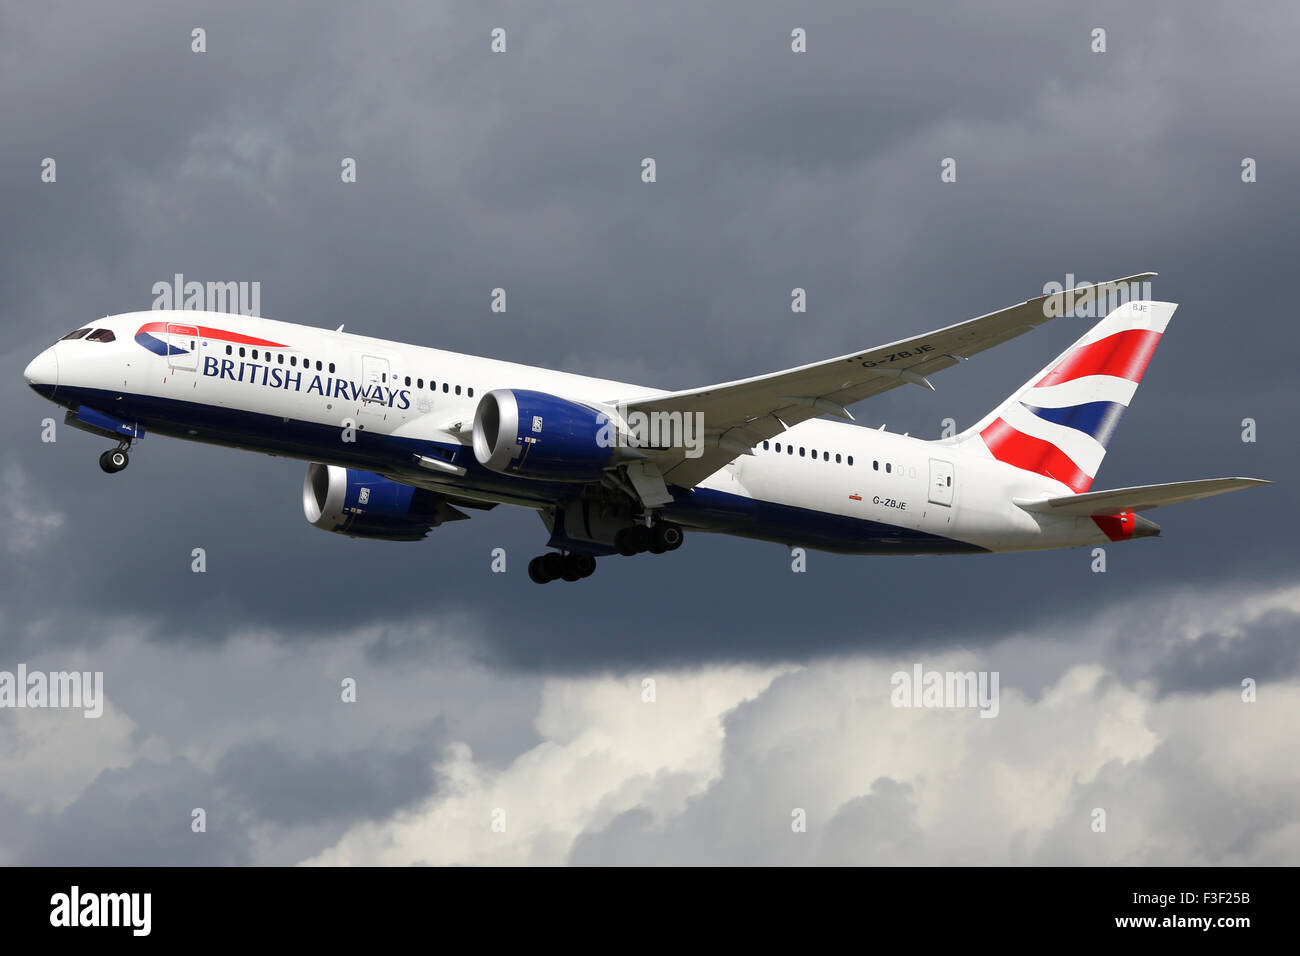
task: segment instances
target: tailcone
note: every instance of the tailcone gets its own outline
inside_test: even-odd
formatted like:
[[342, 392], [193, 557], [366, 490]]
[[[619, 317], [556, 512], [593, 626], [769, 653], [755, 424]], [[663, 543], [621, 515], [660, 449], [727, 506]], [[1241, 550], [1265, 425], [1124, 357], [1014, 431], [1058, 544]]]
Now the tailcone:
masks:
[[1160, 526], [1156, 523], [1140, 515], [1134, 515], [1134, 528], [1131, 537], [1135, 538], [1160, 536], [1161, 532]]

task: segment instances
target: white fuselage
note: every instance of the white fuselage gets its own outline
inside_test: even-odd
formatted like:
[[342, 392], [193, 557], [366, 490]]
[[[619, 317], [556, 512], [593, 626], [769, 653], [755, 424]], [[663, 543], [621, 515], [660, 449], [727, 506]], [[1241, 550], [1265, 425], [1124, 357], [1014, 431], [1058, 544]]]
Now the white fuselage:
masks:
[[[493, 389], [528, 389], [583, 403], [611, 403], [664, 393], [657, 389], [255, 317], [222, 313], [151, 311], [114, 316], [89, 325], [114, 332], [114, 341], [61, 340], [32, 365], [52, 369], [56, 382], [41, 394], [73, 409], [85, 405], [167, 435], [372, 471], [486, 502], [498, 501], [542, 509], [555, 505], [563, 489], [471, 468], [463, 475], [428, 471], [413, 464], [409, 449], [432, 443], [473, 464], [469, 433], [480, 397]], [[1071, 494], [1066, 485], [942, 441], [926, 441], [826, 419], [813, 419], [793, 427], [708, 477], [669, 510], [684, 526], [836, 551], [870, 553], [942, 553], [948, 551], [1014, 551], [1103, 543], [1109, 539], [1092, 519], [1030, 514], [1013, 501]], [[191, 328], [193, 347], [180, 356], [157, 351], [156, 342], [186, 335]], [[350, 425], [368, 438], [361, 443], [338, 439]]]

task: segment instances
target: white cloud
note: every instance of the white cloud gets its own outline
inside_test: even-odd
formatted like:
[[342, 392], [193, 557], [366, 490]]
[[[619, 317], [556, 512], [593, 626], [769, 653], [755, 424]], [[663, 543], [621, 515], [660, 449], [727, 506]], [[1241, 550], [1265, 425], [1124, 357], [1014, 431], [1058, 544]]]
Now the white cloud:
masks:
[[[1226, 631], [1243, 640], [1269, 609], [1298, 614], [1300, 589], [1290, 587], [1245, 594], [1168, 595], [1109, 610], [1080, 630], [1037, 636], [1039, 644], [1070, 647], [1039, 692], [1002, 684], [1000, 716], [981, 720], [976, 711], [899, 709], [890, 706], [890, 674], [914, 661], [861, 656], [773, 670], [715, 667], [658, 676], [658, 703], [640, 704], [637, 679], [614, 676], [548, 680], [535, 726], [542, 741], [499, 770], [480, 765], [466, 746], [451, 746], [439, 768], [445, 784], [425, 805], [384, 823], [359, 826], [312, 863], [559, 863], [571, 857], [577, 862], [864, 863], [921, 864], [1294, 862], [1300, 845], [1300, 768], [1291, 759], [1288, 729], [1300, 718], [1300, 681], [1263, 682], [1259, 704], [1243, 704], [1235, 672], [1214, 692], [1160, 694], [1154, 681], [1121, 675], [1134, 669], [1122, 640], [1142, 609], [1150, 642], [1158, 650]], [[979, 651], [924, 655], [927, 670], [1011, 669], [1027, 638], [1016, 635]], [[790, 815], [797, 807], [807, 812], [808, 832], [792, 833]], [[1095, 833], [1090, 826], [1095, 807], [1107, 810], [1107, 832]], [[491, 812], [506, 809], [507, 831], [491, 832]]]
[[[270, 788], [250, 788], [237, 837], [249, 838], [254, 862], [335, 864], [782, 863], [1294, 863], [1300, 856], [1300, 777], [1290, 733], [1300, 715], [1300, 680], [1287, 673], [1240, 673], [1232, 649], [1285, 638], [1300, 617], [1300, 587], [1147, 595], [1057, 633], [1013, 634], [992, 643], [910, 657], [866, 654], [785, 666], [714, 665], [684, 670], [563, 677], [502, 674], [472, 659], [473, 620], [435, 627], [425, 622], [378, 625], [291, 645], [264, 634], [241, 634], [199, 652], [173, 641], [157, 643], [139, 620], [105, 621], [106, 643], [63, 661], [28, 661], [30, 666], [105, 670], [105, 717], [86, 721], [79, 713], [28, 712], [0, 715], [0, 798], [29, 814], [52, 814], [46, 832], [58, 832], [60, 811], [79, 800], [81, 820], [95, 819], [87, 796], [154, 786], [157, 767], [178, 759], [208, 775], [228, 756], [268, 741], [309, 765], [317, 756], [376, 753], [377, 765], [336, 764], [367, 773], [407, 754], [427, 752], [437, 780], [432, 793], [375, 822], [364, 807], [332, 824], [283, 817], [283, 799], [311, 801], [319, 778], [287, 776]], [[891, 674], [918, 663], [928, 670], [996, 670], [1002, 675], [998, 717], [985, 720], [975, 711], [891, 707]], [[1188, 649], [1213, 648], [1220, 685], [1190, 693], [1169, 680]], [[1241, 702], [1242, 676], [1259, 678], [1259, 703]], [[340, 701], [341, 676], [358, 679], [358, 703]], [[177, 819], [189, 813], [190, 789], [177, 783]], [[1094, 807], [1108, 814], [1105, 834], [1090, 829]], [[806, 813], [807, 833], [791, 832], [794, 810]], [[112, 788], [91, 788], [106, 771], [116, 771]], [[655, 679], [655, 701], [642, 701], [646, 677]], [[259, 813], [260, 798], [279, 800], [277, 812]], [[491, 829], [496, 809], [505, 811], [505, 832]], [[183, 842], [162, 844], [162, 853], [190, 852]], [[1192, 676], [1205, 688], [1203, 654]], [[0, 859], [15, 859], [16, 847], [0, 845]]]
[[[666, 817], [679, 812], [721, 772], [725, 714], [763, 691], [779, 671], [772, 668], [724, 667], [688, 674], [657, 675], [654, 702], [644, 702], [641, 679], [606, 677], [547, 680], [535, 726], [544, 741], [515, 759], [505, 771], [494, 771], [475, 762], [471, 749], [461, 743], [450, 747], [439, 769], [444, 794], [422, 809], [379, 826], [363, 825], [312, 862], [326, 864], [492, 863], [497, 864], [563, 864], [575, 838], [586, 827], [608, 821], [633, 808]], [[504, 831], [493, 831], [494, 811], [504, 811]]]

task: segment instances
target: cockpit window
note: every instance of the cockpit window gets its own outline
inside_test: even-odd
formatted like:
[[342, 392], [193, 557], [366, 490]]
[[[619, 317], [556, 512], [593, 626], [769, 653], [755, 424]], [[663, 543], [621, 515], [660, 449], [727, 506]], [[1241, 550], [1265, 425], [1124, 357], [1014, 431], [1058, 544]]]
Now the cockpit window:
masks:
[[81, 338], [85, 336], [92, 330], [88, 327], [72, 331], [61, 338], [60, 340], [71, 340]]
[[111, 342], [115, 341], [115, 335], [110, 329], [98, 329], [86, 337], [86, 341], [105, 342]]

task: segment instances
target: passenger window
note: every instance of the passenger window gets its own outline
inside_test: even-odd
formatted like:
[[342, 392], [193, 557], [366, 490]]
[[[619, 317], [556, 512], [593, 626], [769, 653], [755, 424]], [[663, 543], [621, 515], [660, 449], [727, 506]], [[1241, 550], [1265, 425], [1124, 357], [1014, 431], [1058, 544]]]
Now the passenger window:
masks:
[[892, 470], [892, 464], [887, 462], [885, 466], [885, 471], [888, 475]]
[[823, 454], [823, 461], [825, 462], [829, 462], [829, 452], [824, 451]]
[[409, 387], [412, 381], [410, 376], [406, 376], [404, 380], [405, 386]]
[[787, 455], [793, 455], [794, 451], [794, 446], [787, 444]]
[[946, 485], [949, 487], [953, 486], [952, 485], [952, 478], [953, 477], [949, 476], [946, 479]]
[[769, 442], [764, 440], [763, 445], [764, 450], [769, 450]]
[[848, 456], [847, 459], [847, 465], [852, 466], [854, 462], [853, 461], [853, 456]]
[[72, 340], [79, 339], [87, 335], [92, 330], [88, 327], [75, 330], [60, 338], [60, 341], [65, 340]]
[[776, 444], [775, 442], [775, 451], [779, 453], [781, 450], [781, 443], [777, 442]]
[[328, 370], [331, 374], [335, 373], [335, 363], [328, 363]]
[[800, 445], [799, 452], [800, 457], [805, 457], [805, 449], [802, 445], [801, 447]]
[[246, 357], [246, 351], [244, 347], [239, 347], [239, 357]]
[[297, 356], [290, 356], [290, 362], [291, 366], [295, 366], [296, 368], [297, 362]]
[[468, 397], [473, 397], [474, 395], [474, 391], [472, 387], [467, 388], [467, 393]]
[[277, 354], [277, 360], [279, 364], [284, 364], [285, 358], [284, 353]]
[[461, 393], [461, 386], [457, 385], [454, 390], [456, 395], [460, 395]]
[[316, 371], [322, 371], [322, 363], [319, 359], [315, 363], [315, 367]]
[[422, 389], [424, 386], [424, 381], [421, 377], [416, 379], [417, 384], [416, 387]]
[[233, 353], [233, 349], [231, 345], [227, 345], [225, 350], [227, 355], [231, 355]]
[[447, 383], [444, 382], [442, 386], [442, 390], [445, 394], [449, 391], [449, 387]]
[[879, 470], [879, 464], [878, 460], [874, 461], [873, 462], [873, 470]]
[[253, 349], [251, 353], [251, 357], [255, 360], [257, 360], [259, 356], [259, 353], [257, 349]]
[[836, 464], [837, 463], [842, 463], [841, 454], [837, 453], [835, 457]]

